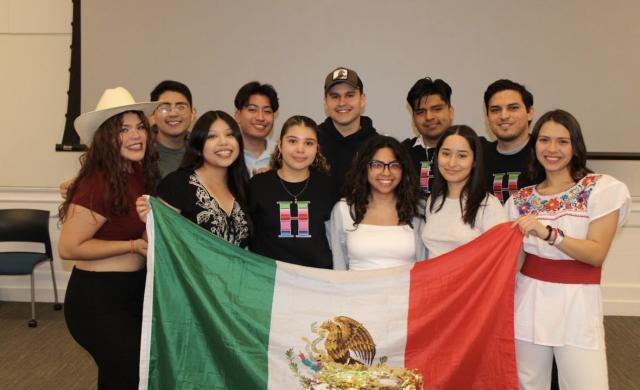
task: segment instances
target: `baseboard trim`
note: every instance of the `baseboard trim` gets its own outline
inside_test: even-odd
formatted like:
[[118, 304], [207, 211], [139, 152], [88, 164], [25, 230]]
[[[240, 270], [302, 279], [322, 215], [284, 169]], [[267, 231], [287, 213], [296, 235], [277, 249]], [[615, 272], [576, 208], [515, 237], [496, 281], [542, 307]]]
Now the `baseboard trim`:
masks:
[[[640, 316], [640, 300], [634, 299], [603, 299], [603, 307], [604, 315], [611, 316]], [[23, 302], [30, 302], [30, 288], [16, 286], [12, 287], [0, 287], [0, 301]], [[36, 302], [54, 302], [54, 296], [52, 287], [45, 287], [41, 288], [36, 288]], [[58, 286], [58, 291], [59, 300], [62, 304], [66, 291], [66, 285], [62, 287]]]
[[[0, 288], [0, 301], [17, 302], [30, 302], [31, 300], [29, 287], [25, 288], [26, 287], [15, 286], [17, 287], [4, 287]], [[53, 287], [35, 288], [35, 301], [38, 303], [51, 303], [55, 302], [54, 296]], [[63, 288], [58, 287], [58, 299], [60, 303], [63, 303], [67, 287]]]
[[602, 284], [603, 306], [604, 315], [631, 316], [640, 316], [640, 286], [635, 284], [610, 283], [612, 284]]
[[636, 300], [603, 300], [603, 311], [605, 316], [636, 316], [640, 317], [640, 301]]

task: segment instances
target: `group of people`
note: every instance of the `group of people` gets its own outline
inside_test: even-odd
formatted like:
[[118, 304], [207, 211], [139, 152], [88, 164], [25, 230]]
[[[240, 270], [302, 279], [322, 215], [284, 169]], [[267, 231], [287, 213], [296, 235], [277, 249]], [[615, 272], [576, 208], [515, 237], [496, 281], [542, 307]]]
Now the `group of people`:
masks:
[[311, 267], [353, 271], [385, 268], [435, 258], [469, 242], [496, 225], [510, 220], [524, 233], [525, 262], [517, 276], [515, 311], [516, 358], [521, 389], [550, 389], [552, 360], [557, 360], [561, 389], [607, 389], [607, 373], [599, 282], [601, 268], [616, 230], [628, 215], [630, 197], [625, 185], [610, 176], [592, 173], [586, 166], [586, 149], [578, 121], [567, 111], [555, 110], [542, 115], [529, 133], [529, 126], [533, 118], [533, 96], [522, 84], [502, 79], [490, 84], [484, 95], [488, 126], [497, 140], [491, 143], [468, 126], [454, 124], [451, 87], [444, 80], [419, 79], [406, 96], [418, 136], [401, 141], [377, 133], [370, 118], [362, 116], [366, 101], [363, 83], [355, 71], [341, 66], [328, 74], [324, 84], [326, 120], [318, 125], [310, 118], [299, 114], [285, 120], [276, 142], [269, 139], [279, 104], [274, 87], [254, 81], [243, 86], [235, 97], [235, 116], [221, 111], [207, 111], [198, 117], [188, 87], [176, 81], [163, 81], [151, 92], [151, 103], [137, 103], [123, 87], [105, 91], [95, 111], [82, 114], [74, 124], [89, 145], [77, 177], [65, 184], [66, 198], [59, 211], [63, 223], [59, 247], [60, 257], [76, 261], [67, 290], [64, 313], [72, 336], [94, 357], [99, 369], [99, 389], [137, 387], [146, 244], [143, 225], [150, 207], [143, 194], [154, 195], [188, 219], [230, 243], [274, 259]]

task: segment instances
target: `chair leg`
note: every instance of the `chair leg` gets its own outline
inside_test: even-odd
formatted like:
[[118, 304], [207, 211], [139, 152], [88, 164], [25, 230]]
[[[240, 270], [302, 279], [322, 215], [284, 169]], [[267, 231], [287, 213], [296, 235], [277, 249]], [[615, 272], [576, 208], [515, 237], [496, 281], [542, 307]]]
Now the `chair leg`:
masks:
[[33, 270], [30, 275], [31, 287], [31, 318], [28, 322], [28, 326], [31, 327], [35, 327], [37, 326], [37, 322], [35, 318], [35, 292], [34, 279], [34, 275]]
[[53, 262], [54, 261], [50, 260], [50, 264], [52, 277], [54, 293], [54, 310], [61, 310], [62, 306], [59, 302], [58, 298], [58, 294], [56, 281], [55, 276]]

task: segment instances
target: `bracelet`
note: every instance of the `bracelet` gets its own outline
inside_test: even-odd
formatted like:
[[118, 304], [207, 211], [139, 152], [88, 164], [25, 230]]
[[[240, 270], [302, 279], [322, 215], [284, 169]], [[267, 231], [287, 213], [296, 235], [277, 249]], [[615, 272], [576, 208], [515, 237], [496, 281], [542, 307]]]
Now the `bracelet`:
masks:
[[558, 245], [562, 242], [565, 237], [564, 232], [560, 229], [554, 229], [557, 231], [557, 235], [555, 240], [554, 241], [551, 245], [557, 246]]
[[130, 240], [129, 243], [130, 241], [130, 251], [128, 251], [132, 254], [136, 253], [135, 252], [134, 240]]
[[551, 237], [553, 230], [553, 229], [550, 225], [546, 225], [546, 229], [548, 230], [548, 234], [543, 240], [548, 242]]
[[558, 234], [557, 230], [556, 228], [552, 228], [550, 238], [547, 240], [546, 240], [549, 245], [554, 245], [555, 241], [557, 240]]

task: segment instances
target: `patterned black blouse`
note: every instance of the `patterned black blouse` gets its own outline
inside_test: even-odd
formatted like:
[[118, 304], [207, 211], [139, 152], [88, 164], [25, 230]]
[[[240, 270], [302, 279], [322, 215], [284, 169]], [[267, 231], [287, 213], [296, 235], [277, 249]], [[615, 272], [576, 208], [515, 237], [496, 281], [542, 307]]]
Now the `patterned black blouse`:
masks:
[[232, 210], [229, 215], [221, 208], [216, 200], [199, 180], [197, 175], [194, 171], [178, 170], [169, 174], [163, 179], [158, 188], [158, 196], [172, 206], [180, 210], [183, 216], [228, 242], [243, 248], [247, 246], [249, 241], [249, 230], [246, 216], [238, 203], [234, 200]]

